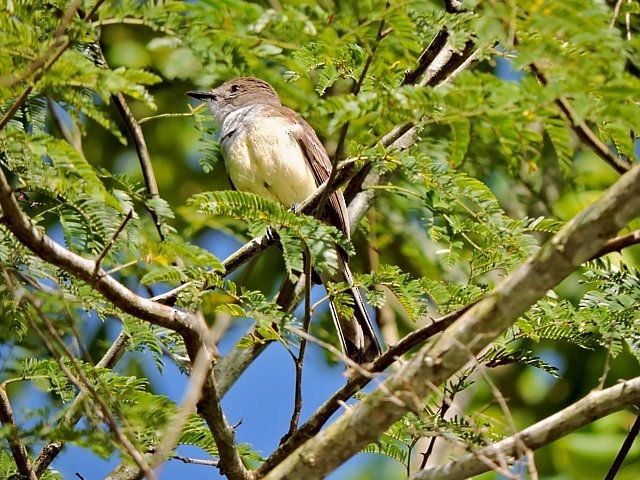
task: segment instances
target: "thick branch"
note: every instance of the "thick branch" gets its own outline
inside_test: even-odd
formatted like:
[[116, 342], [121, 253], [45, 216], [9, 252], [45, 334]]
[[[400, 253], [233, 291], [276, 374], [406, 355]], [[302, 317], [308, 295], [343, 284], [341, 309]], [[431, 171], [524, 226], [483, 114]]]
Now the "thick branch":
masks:
[[640, 213], [640, 164], [622, 177], [600, 199], [584, 210], [573, 219], [532, 257], [493, 291], [474, 306], [442, 334], [434, 344], [423, 347], [404, 368], [392, 376], [364, 400], [344, 413], [337, 421], [296, 450], [265, 477], [271, 480], [283, 478], [321, 478], [373, 441], [395, 421], [412, 409], [421, 407], [420, 400], [431, 392], [431, 386], [442, 384], [513, 323], [533, 304], [581, 264], [590, 258], [620, 229]]
[[401, 85], [408, 85], [416, 83], [420, 77], [424, 74], [429, 66], [431, 66], [436, 57], [444, 48], [449, 36], [446, 27], [440, 30], [429, 45], [423, 52], [418, 59], [418, 64], [415, 69], [406, 73]]
[[190, 317], [186, 314], [177, 310], [139, 296], [100, 269], [94, 273], [95, 262], [80, 256], [62, 247], [45, 234], [21, 211], [3, 171], [0, 169], [0, 204], [3, 214], [0, 220], [21, 242], [42, 259], [68, 272], [89, 284], [103, 295], [116, 306], [125, 312], [154, 324], [177, 331], [183, 331], [192, 328]]
[[[221, 406], [221, 398], [214, 375], [207, 374], [198, 406], [198, 412], [205, 420], [213, 435], [220, 458], [218, 465], [221, 474], [226, 476], [231, 480], [246, 480], [252, 478], [252, 474], [245, 468], [236, 446], [234, 429], [228, 423]], [[212, 361], [208, 348], [203, 348], [202, 336], [189, 335], [184, 337], [188, 353], [193, 363], [195, 363], [199, 352], [209, 357], [209, 366]]]
[[518, 457], [524, 448], [534, 450], [550, 443], [596, 420], [640, 401], [640, 376], [603, 390], [594, 391], [570, 406], [514, 435], [507, 438], [493, 445], [486, 447], [440, 466], [420, 471], [411, 476], [409, 480], [452, 480], [463, 479], [486, 472], [491, 470], [491, 464], [497, 464], [504, 459], [513, 459]]

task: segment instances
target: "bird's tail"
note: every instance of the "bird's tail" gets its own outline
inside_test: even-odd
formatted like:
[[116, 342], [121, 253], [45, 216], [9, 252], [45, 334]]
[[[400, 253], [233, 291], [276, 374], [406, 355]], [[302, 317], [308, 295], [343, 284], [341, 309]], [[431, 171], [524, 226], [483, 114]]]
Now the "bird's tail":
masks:
[[346, 356], [358, 363], [365, 363], [373, 361], [381, 352], [371, 321], [367, 313], [365, 305], [359, 290], [354, 284], [353, 276], [345, 260], [338, 253], [338, 271], [329, 278], [323, 278], [323, 284], [327, 280], [346, 283], [351, 286], [344, 292], [352, 297], [353, 315], [350, 319], [338, 314], [333, 298], [329, 298], [331, 314], [338, 332], [343, 350]]

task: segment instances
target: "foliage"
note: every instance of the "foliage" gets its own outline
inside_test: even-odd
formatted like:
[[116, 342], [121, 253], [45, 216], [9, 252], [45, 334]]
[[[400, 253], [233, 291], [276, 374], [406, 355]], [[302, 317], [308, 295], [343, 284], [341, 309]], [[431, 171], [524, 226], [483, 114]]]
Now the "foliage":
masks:
[[[509, 2], [465, 1], [461, 12], [446, 12], [443, 2], [367, 0], [361, 2], [205, 0], [37, 1], [8, 0], [0, 6], [0, 164], [24, 213], [58, 244], [91, 261], [133, 292], [149, 298], [177, 289], [170, 302], [182, 312], [198, 312], [213, 330], [233, 338], [242, 319], [249, 318], [256, 329], [235, 344], [244, 351], [274, 340], [288, 346], [303, 316], [276, 299], [282, 280], [299, 280], [307, 251], [317, 273], [336, 270], [336, 245], [350, 256], [357, 283], [381, 318], [389, 316], [401, 336], [483, 297], [538, 250], [540, 245], [616, 180], [616, 175], [574, 131], [584, 124], [621, 160], [637, 162], [640, 107], [633, 99], [640, 90], [640, 34], [637, 3], [625, 2], [615, 18], [615, 2], [565, 0]], [[160, 395], [147, 370], [148, 359], [163, 374], [169, 361], [188, 374], [188, 349], [181, 334], [123, 312], [88, 283], [34, 253], [0, 224], [0, 381], [16, 404], [17, 431], [32, 455], [47, 440], [57, 440], [112, 459], [125, 450], [92, 398], [81, 405], [85, 420], [76, 427], [61, 420], [80, 391], [64, 370], [85, 375], [136, 448], [146, 453], [158, 444], [179, 400]], [[393, 458], [413, 472], [418, 438], [441, 436], [454, 452], [488, 443], [507, 434], [507, 416], [524, 425], [567, 405], [596, 386], [637, 374], [640, 351], [638, 246], [589, 263], [538, 302], [466, 370], [363, 450]], [[210, 87], [238, 75], [258, 76], [273, 84], [285, 104], [307, 118], [332, 156], [347, 125], [343, 158], [356, 157], [380, 177], [374, 203], [350, 239], [323, 222], [248, 193], [229, 191], [215, 128], [206, 109], [186, 104], [185, 90]], [[473, 44], [474, 59], [447, 81], [403, 82], [431, 41], [443, 31], [457, 55]], [[277, 233], [278, 246], [230, 275], [222, 259], [240, 242], [266, 232]], [[140, 170], [138, 146], [115, 103], [120, 94], [141, 124], [161, 195], [154, 195]], [[220, 453], [203, 417], [191, 414], [180, 434], [179, 445], [195, 445], [213, 459]], [[94, 367], [111, 344], [115, 327], [127, 334], [126, 354], [114, 369]], [[408, 149], [394, 149], [378, 141], [399, 125], [416, 125], [416, 142]], [[0, 429], [0, 477], [9, 478], [18, 471], [7, 449], [11, 429]], [[321, 307], [314, 308], [313, 333], [337, 346], [337, 337]], [[32, 326], [46, 329], [45, 318], [75, 359], [59, 349], [50, 352]], [[559, 387], [558, 401], [530, 400], [535, 381]], [[472, 398], [464, 414], [447, 415], [443, 396], [456, 398], [464, 392]], [[353, 309], [343, 284], [326, 285], [341, 313]], [[46, 395], [41, 408], [23, 406], [20, 399], [34, 388]], [[264, 461], [249, 444], [238, 447], [245, 463], [253, 468]], [[563, 469], [543, 455], [538, 469], [551, 478]], [[508, 398], [509, 412], [500, 411], [491, 381]], [[557, 106], [559, 98], [571, 104], [572, 119]], [[41, 478], [63, 478], [51, 466]]]

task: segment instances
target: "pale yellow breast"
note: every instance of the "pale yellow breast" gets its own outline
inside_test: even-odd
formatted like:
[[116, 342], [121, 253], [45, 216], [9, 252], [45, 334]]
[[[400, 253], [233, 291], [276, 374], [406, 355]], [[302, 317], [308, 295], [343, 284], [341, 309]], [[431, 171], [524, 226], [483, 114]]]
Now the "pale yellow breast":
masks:
[[300, 147], [291, 132], [293, 128], [300, 128], [296, 124], [292, 124], [280, 117], [271, 117], [263, 115], [254, 115], [243, 119], [242, 126], [224, 146], [223, 151], [229, 175], [234, 185], [238, 190], [247, 191], [273, 199], [288, 207], [300, 203], [316, 189], [316, 183], [312, 172]]

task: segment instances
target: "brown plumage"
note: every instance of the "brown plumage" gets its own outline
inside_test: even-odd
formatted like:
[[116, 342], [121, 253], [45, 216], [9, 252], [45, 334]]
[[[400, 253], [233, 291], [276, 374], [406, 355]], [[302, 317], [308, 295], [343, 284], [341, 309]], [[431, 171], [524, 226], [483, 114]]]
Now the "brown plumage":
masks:
[[[190, 96], [207, 101], [220, 128], [220, 142], [230, 178], [235, 188], [272, 198], [288, 207], [302, 202], [322, 183], [328, 179], [332, 166], [327, 153], [312, 127], [294, 111], [282, 105], [276, 91], [268, 83], [256, 78], [243, 77], [231, 80], [212, 90], [203, 92], [187, 92]], [[331, 277], [323, 275], [322, 281], [345, 282], [351, 286], [346, 292], [352, 297], [354, 314], [351, 318], [340, 317], [331, 298], [331, 312], [340, 337], [343, 350], [348, 357], [360, 363], [371, 361], [381, 352], [362, 297], [356, 287], [344, 253], [336, 248], [339, 270]], [[323, 220], [339, 229], [349, 238], [350, 232], [347, 209], [342, 192], [338, 190], [329, 197], [323, 216]]]

